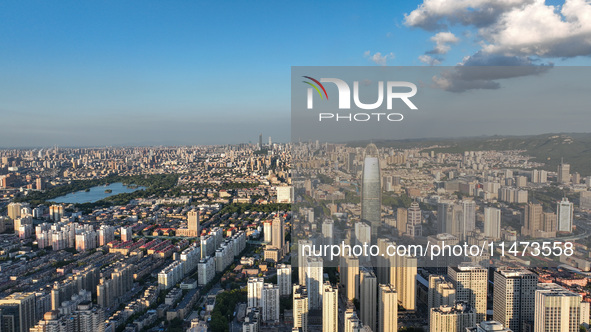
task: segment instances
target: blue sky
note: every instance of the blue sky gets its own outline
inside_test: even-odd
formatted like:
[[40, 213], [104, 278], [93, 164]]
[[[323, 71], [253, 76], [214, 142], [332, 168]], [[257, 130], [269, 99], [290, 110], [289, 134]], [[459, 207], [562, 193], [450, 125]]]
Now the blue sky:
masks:
[[[438, 32], [451, 32], [459, 40], [448, 44], [449, 50], [436, 55], [438, 65], [455, 65], [480, 50], [482, 41], [476, 26], [453, 23], [453, 17], [443, 18], [451, 23], [443, 29], [429, 30], [419, 24], [412, 25], [405, 21], [405, 15], [416, 9], [423, 1], [374, 1], [370, 2], [353, 1], [214, 1], [6, 1], [0, 3], [0, 115], [7, 127], [0, 132], [0, 147], [58, 145], [62, 146], [160, 144], [205, 144], [256, 141], [259, 131], [277, 141], [289, 141], [290, 97], [290, 66], [329, 66], [426, 65], [418, 59], [435, 46], [430, 39]], [[559, 65], [588, 65], [587, 49], [573, 55], [562, 56], [558, 53], [532, 54], [539, 63], [552, 62]], [[510, 53], [515, 51], [503, 46], [498, 52]]]

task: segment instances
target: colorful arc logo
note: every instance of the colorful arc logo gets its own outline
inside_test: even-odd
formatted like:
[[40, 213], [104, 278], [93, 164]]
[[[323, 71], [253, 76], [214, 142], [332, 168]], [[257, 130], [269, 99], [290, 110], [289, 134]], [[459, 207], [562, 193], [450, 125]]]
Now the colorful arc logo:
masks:
[[[317, 80], [311, 77], [307, 76], [302, 76], [312, 81], [318, 85], [322, 90], [324, 92], [324, 96], [326, 96], [327, 101], [328, 99], [327, 93], [323, 85]], [[305, 83], [309, 85], [315, 89], [318, 93], [320, 96], [322, 100], [323, 98], [323, 96], [319, 88], [315, 85], [307, 81], [303, 81], [303, 83]]]

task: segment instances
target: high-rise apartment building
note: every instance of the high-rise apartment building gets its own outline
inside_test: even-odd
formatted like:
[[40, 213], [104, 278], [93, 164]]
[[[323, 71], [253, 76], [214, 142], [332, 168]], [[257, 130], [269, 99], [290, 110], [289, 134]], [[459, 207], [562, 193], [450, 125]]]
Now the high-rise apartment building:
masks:
[[591, 210], [591, 191], [584, 191], [580, 192], [580, 197], [579, 204], [580, 202], [579, 208], [582, 209], [587, 210]]
[[561, 160], [561, 164], [558, 165], [558, 172], [557, 181], [560, 183], [569, 183], [570, 181], [570, 165], [566, 164], [562, 161]]
[[200, 214], [199, 210], [192, 210], [187, 213], [187, 220], [188, 236], [195, 237], [199, 236], [200, 234]]
[[440, 275], [430, 275], [428, 280], [429, 284], [428, 293], [428, 310], [442, 306], [453, 306], [456, 302], [455, 289], [453, 286], [452, 282], [448, 281], [444, 276]]
[[475, 222], [476, 218], [475, 216], [476, 208], [476, 204], [474, 200], [466, 200], [466, 199], [461, 202], [462, 208], [462, 221], [461, 226], [462, 234], [460, 234], [462, 239], [467, 239], [468, 234], [475, 230]]
[[104, 246], [108, 244], [110, 242], [114, 241], [115, 237], [115, 227], [106, 225], [101, 225], [100, 229], [98, 231], [98, 242], [99, 246]]
[[322, 332], [338, 332], [338, 299], [338, 289], [336, 286], [334, 287], [327, 281], [323, 285], [322, 324]]
[[295, 284], [293, 287], [293, 312], [294, 328], [299, 328], [303, 332], [308, 332], [308, 319], [309, 305], [307, 292], [305, 286]]
[[64, 215], [64, 206], [62, 205], [51, 205], [49, 209], [49, 216], [52, 221], [60, 221], [61, 219]]
[[73, 317], [70, 315], [61, 315], [59, 311], [53, 310], [45, 313], [40, 321], [34, 326], [30, 328], [29, 332], [63, 332], [75, 331], [77, 332], [82, 330], [76, 328]]
[[346, 292], [346, 297], [348, 300], [359, 299], [359, 285], [360, 271], [359, 258], [351, 256], [347, 256], [343, 258], [344, 263], [341, 266], [341, 270], [345, 270], [340, 273], [341, 277], [341, 282], [343, 285]]
[[100, 308], [88, 301], [80, 303], [77, 308], [73, 313], [74, 323], [74, 331], [87, 332], [105, 332], [105, 313], [103, 308]]
[[396, 224], [398, 231], [399, 235], [401, 236], [406, 233], [407, 233], [407, 224], [408, 218], [407, 213], [407, 209], [401, 207], [397, 209]]
[[291, 204], [293, 200], [294, 193], [293, 188], [292, 186], [280, 186], [276, 187], [276, 202], [279, 203], [286, 203]]
[[518, 270], [508, 269], [500, 269], [494, 272], [494, 282], [493, 319], [502, 323], [515, 332], [525, 331], [524, 328], [525, 324], [532, 324], [534, 320], [535, 293], [538, 282], [538, 278], [536, 274], [528, 270], [522, 269]]
[[569, 202], [568, 198], [564, 197], [561, 201], [557, 203], [557, 224], [559, 232], [572, 232], [573, 223], [574, 207], [573, 203]]
[[359, 332], [363, 331], [363, 324], [359, 318], [358, 317], [354, 309], [352, 308], [347, 308], [344, 314], [344, 320], [345, 318], [344, 327], [344, 332]]
[[535, 293], [534, 332], [578, 332], [581, 321], [581, 303], [582, 299], [581, 295], [570, 291], [554, 283], [540, 283]]
[[323, 244], [326, 245], [333, 245], [334, 239], [334, 223], [332, 220], [328, 219], [323, 222], [322, 227], [322, 232]]
[[453, 267], [448, 267], [448, 275], [456, 291], [456, 301], [461, 301], [465, 302], [473, 308], [477, 314], [476, 319], [477, 322], [486, 320], [488, 281], [488, 271], [486, 268], [476, 265], [466, 263]]
[[10, 219], [15, 220], [21, 216], [21, 209], [22, 205], [20, 203], [16, 203], [12, 202], [13, 203], [8, 204], [7, 209], [7, 214]]
[[414, 310], [416, 302], [416, 287], [417, 265], [417, 258], [408, 256], [391, 256], [390, 277], [390, 284], [394, 285], [397, 292], [399, 303], [407, 310]]
[[486, 207], [484, 210], [484, 235], [488, 238], [495, 240], [501, 239], [501, 210], [497, 208], [491, 207]]
[[508, 328], [505, 328], [503, 324], [499, 322], [495, 321], [482, 321], [481, 323], [477, 323], [475, 327], [466, 329], [467, 332], [514, 332]]
[[272, 231], [271, 248], [281, 250], [284, 248], [285, 244], [284, 221], [282, 217], [278, 216], [273, 219], [272, 226]]
[[380, 283], [379, 287], [378, 302], [378, 321], [377, 323], [379, 332], [394, 332], [398, 331], [398, 297], [395, 288], [389, 284], [385, 285]]
[[407, 211], [407, 234], [412, 237], [418, 237], [422, 236], [422, 215], [421, 210], [417, 202], [413, 202]]
[[264, 278], [249, 278], [247, 285], [247, 299], [248, 307], [261, 307], [262, 291], [264, 283]]
[[205, 285], [211, 281], [215, 276], [215, 258], [211, 257], [205, 257], [199, 261], [197, 265], [198, 271], [198, 285]]
[[464, 302], [458, 302], [450, 307], [446, 305], [430, 309], [430, 315], [429, 332], [465, 332], [466, 328], [472, 327], [476, 325], [476, 314], [473, 308]]
[[377, 300], [377, 278], [372, 270], [363, 268], [360, 272], [360, 299], [359, 297], [360, 305], [360, 318], [362, 322], [370, 327], [372, 331], [376, 331], [377, 313], [376, 314]]
[[356, 243], [354, 243], [362, 246], [366, 244], [370, 244], [372, 241], [372, 227], [368, 224], [362, 221], [360, 221], [355, 223], [355, 235]]
[[316, 257], [307, 257], [306, 276], [306, 288], [308, 293], [309, 303], [309, 309], [312, 310], [322, 309], [322, 299], [323, 271], [323, 262], [322, 258]]
[[463, 206], [459, 204], [455, 204], [454, 202], [443, 202], [438, 204], [438, 229], [439, 233], [446, 233], [454, 235], [460, 239], [464, 239], [466, 232], [464, 226], [465, 221], [463, 211]]
[[[376, 259], [376, 275], [378, 284], [388, 284], [390, 281], [390, 258], [386, 256], [377, 256]], [[380, 252], [387, 252], [388, 247], [394, 247], [395, 243], [385, 238], [379, 238], [377, 244]]]
[[292, 284], [291, 265], [281, 264], [277, 266], [277, 282], [280, 292], [280, 296], [287, 296], [291, 294], [292, 288]]
[[306, 264], [307, 264], [306, 260], [307, 256], [310, 256], [311, 252], [312, 244], [313, 244], [311, 240], [304, 239], [300, 239], [298, 242], [298, 258], [297, 262], [298, 266], [298, 283], [301, 285], [306, 285]]
[[35, 293], [22, 293], [16, 292], [4, 298], [0, 299], [0, 309], [2, 313], [1, 320], [1, 327], [2, 331], [21, 332], [28, 332], [30, 328], [34, 326], [36, 322], [35, 320], [36, 314]]
[[275, 324], [279, 322], [280, 306], [280, 299], [279, 290], [278, 286], [266, 282], [263, 286], [261, 293], [261, 309], [263, 322], [264, 321], [268, 323]]
[[243, 325], [242, 332], [258, 332], [260, 328], [260, 319], [261, 321], [260, 309], [255, 307], [247, 307]]
[[543, 170], [533, 170], [531, 176], [531, 182], [536, 183], [546, 183], [547, 181], [547, 171]]
[[533, 203], [530, 202], [524, 209], [524, 226], [522, 226], [522, 235], [531, 236], [535, 236], [536, 232], [537, 231], [542, 229], [542, 216], [543, 210], [541, 204]]
[[120, 233], [121, 241], [123, 242], [132, 241], [133, 237], [133, 232], [132, 227], [121, 227], [120, 229]]
[[268, 244], [270, 244], [272, 240], [272, 222], [270, 221], [267, 221], [263, 222], [263, 231], [264, 237], [263, 241]]

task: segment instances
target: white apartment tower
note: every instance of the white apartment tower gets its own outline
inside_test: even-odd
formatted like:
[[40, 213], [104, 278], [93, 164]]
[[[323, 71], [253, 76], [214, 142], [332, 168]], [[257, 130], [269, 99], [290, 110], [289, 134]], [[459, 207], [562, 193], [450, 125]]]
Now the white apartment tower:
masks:
[[322, 332], [338, 332], [338, 288], [335, 286], [334, 288], [328, 281], [323, 284], [323, 307], [322, 309], [323, 325]]
[[567, 290], [561, 286], [551, 283], [540, 283], [535, 293], [535, 315], [534, 332], [578, 332], [581, 321], [581, 303], [582, 299], [581, 295]]
[[392, 285], [388, 284], [389, 285], [379, 284], [378, 305], [378, 332], [394, 332], [398, 331], [398, 299], [396, 290]]
[[277, 266], [277, 282], [280, 292], [280, 296], [286, 296], [291, 295], [292, 287], [291, 265], [281, 264]]
[[262, 291], [264, 283], [264, 278], [249, 278], [247, 285], [247, 297], [248, 307], [261, 307]]
[[508, 269], [494, 271], [494, 280], [493, 319], [501, 323], [515, 332], [519, 332], [524, 331], [524, 324], [531, 324], [534, 320], [535, 292], [537, 288], [538, 278], [536, 274], [528, 270], [522, 269], [518, 270]]
[[465, 302], [473, 308], [475, 309], [477, 322], [481, 322], [486, 320], [488, 280], [488, 270], [484, 267], [467, 263], [463, 263], [456, 267], [448, 266], [448, 274], [456, 291], [456, 300]]
[[323, 269], [323, 262], [321, 258], [317, 257], [307, 257], [306, 278], [306, 287], [308, 292], [309, 302], [309, 306], [310, 310], [321, 309], [322, 307], [322, 301]]

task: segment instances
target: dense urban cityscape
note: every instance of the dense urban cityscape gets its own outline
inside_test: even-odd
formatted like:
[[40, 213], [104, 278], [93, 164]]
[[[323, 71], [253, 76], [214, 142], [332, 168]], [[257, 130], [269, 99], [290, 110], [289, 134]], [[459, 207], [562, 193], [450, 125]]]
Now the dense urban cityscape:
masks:
[[591, 130], [589, 126], [591, 59], [591, 0], [230, 1], [54, 1], [0, 1], [0, 279], [0, 332], [591, 332]]
[[[291, 160], [287, 145], [271, 143], [270, 138], [267, 145], [251, 145], [160, 148], [42, 149], [1, 151], [0, 185], [2, 196], [0, 224], [2, 256], [1, 283], [2, 331], [129, 331], [150, 330], [185, 331], [189, 324], [195, 330], [218, 330], [227, 331], [226, 310], [234, 310], [234, 306], [220, 309], [220, 305], [242, 304], [240, 315], [245, 317], [246, 293], [241, 290], [250, 276], [272, 278], [276, 273], [275, 265], [264, 262], [261, 250], [263, 224], [290, 221], [289, 172]], [[55, 203], [67, 194], [67, 203]]]
[[[446, 152], [446, 146], [399, 147], [396, 141], [356, 144], [308, 142], [276, 143], [259, 135], [257, 144], [210, 146], [4, 149], [0, 151], [0, 331], [245, 331], [462, 331], [576, 331], [589, 329], [591, 261], [588, 248], [591, 243], [591, 174], [571, 167], [568, 159], [562, 159], [555, 170], [521, 150], [491, 150]], [[482, 249], [477, 255], [453, 254], [432, 257], [388, 251], [389, 247], [423, 246], [429, 251], [447, 246], [476, 246]], [[346, 254], [346, 246], [374, 245], [382, 255]], [[323, 245], [340, 252], [331, 258], [304, 249]], [[548, 139], [569, 143], [568, 135], [555, 135]]]

